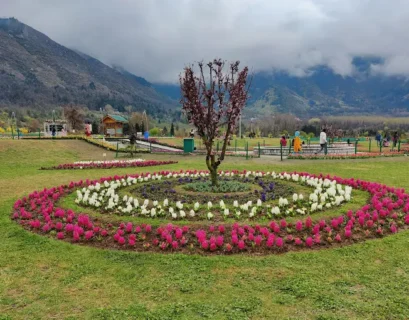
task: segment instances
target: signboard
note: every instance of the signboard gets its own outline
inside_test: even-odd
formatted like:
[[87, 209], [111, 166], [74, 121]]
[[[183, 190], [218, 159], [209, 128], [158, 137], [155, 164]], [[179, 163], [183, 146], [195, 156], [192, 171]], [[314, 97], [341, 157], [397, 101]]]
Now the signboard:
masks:
[[115, 135], [115, 129], [108, 129], [106, 130], [107, 134], [111, 135]]

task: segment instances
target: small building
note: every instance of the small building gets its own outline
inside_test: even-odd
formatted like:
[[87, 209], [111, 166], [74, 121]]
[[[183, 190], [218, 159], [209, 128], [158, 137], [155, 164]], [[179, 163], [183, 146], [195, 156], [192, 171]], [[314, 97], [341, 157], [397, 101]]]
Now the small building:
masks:
[[110, 137], [122, 137], [123, 135], [123, 128], [124, 124], [128, 122], [125, 118], [119, 115], [112, 115], [108, 114], [103, 117], [102, 122], [103, 127], [104, 135]]
[[47, 136], [52, 136], [52, 133], [55, 128], [56, 137], [57, 136], [66, 136], [68, 127], [67, 121], [63, 120], [46, 120], [44, 123], [44, 135]]

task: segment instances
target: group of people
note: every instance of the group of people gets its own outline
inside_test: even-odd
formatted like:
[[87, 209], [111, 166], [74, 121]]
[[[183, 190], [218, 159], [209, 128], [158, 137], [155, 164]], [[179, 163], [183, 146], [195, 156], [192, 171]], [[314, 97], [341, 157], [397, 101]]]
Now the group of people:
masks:
[[[295, 137], [293, 140], [293, 149], [295, 153], [298, 153], [302, 151], [302, 146], [304, 143], [304, 141], [301, 141], [300, 134], [299, 130], [295, 132]], [[326, 130], [325, 128], [321, 130], [320, 137], [320, 145], [321, 147], [319, 151], [314, 154], [317, 154], [323, 151], [325, 152], [327, 144], [327, 137]], [[285, 135], [283, 135], [280, 141], [280, 145], [284, 147], [287, 146], [287, 139]]]
[[[375, 138], [377, 145], [378, 146], [389, 147], [391, 138], [390, 135], [385, 134], [385, 135], [383, 138], [380, 132], [377, 132]], [[399, 139], [399, 136], [397, 131], [396, 130], [392, 137], [392, 141], [394, 149], [396, 147]]]

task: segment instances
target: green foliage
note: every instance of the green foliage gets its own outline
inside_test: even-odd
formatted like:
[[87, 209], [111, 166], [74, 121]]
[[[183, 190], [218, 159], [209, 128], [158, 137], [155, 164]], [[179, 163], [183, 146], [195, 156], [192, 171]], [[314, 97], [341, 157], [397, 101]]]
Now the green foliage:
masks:
[[204, 182], [196, 182], [188, 184], [183, 186], [184, 189], [189, 191], [204, 192], [223, 193], [240, 192], [247, 191], [251, 188], [249, 184], [243, 183], [236, 181], [219, 181], [219, 185], [216, 187], [212, 186], [211, 180]]
[[149, 130], [150, 137], [151, 136], [159, 136], [160, 134], [160, 129], [156, 127], [155, 127]]
[[174, 124], [172, 121], [170, 131], [170, 136], [173, 136], [171, 137], [175, 136], [175, 131]]

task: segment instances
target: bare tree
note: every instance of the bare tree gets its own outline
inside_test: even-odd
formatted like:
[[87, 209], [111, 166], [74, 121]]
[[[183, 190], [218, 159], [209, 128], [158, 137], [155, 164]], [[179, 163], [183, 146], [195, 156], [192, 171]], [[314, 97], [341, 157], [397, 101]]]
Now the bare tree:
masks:
[[[182, 108], [186, 115], [189, 122], [197, 128], [197, 133], [201, 137], [206, 148], [206, 164], [210, 172], [212, 185], [217, 187], [217, 170], [219, 166], [224, 159], [227, 146], [242, 110], [244, 107], [248, 98], [248, 91], [249, 87], [247, 84], [248, 66], [239, 71], [239, 61], [234, 62], [229, 64], [228, 70], [224, 72], [225, 62], [220, 59], [215, 59], [205, 66], [202, 61], [198, 63], [199, 73], [195, 74], [192, 65], [185, 67], [184, 71], [180, 76], [180, 83], [182, 96], [181, 100]], [[220, 137], [220, 130], [222, 127], [226, 128], [222, 147], [220, 153], [216, 155], [213, 149], [213, 145], [216, 139]], [[206, 80], [204, 67], [207, 67], [206, 75], [209, 75]]]
[[72, 105], [68, 105], [64, 107], [64, 116], [70, 125], [73, 130], [79, 130], [83, 129], [84, 123], [84, 114], [82, 109], [77, 106]]
[[28, 127], [30, 131], [30, 132], [34, 132], [38, 130], [39, 128], [40, 130], [41, 125], [39, 121], [40, 120], [35, 119], [31, 119], [28, 125]]

